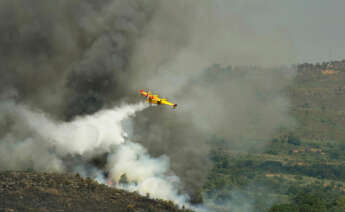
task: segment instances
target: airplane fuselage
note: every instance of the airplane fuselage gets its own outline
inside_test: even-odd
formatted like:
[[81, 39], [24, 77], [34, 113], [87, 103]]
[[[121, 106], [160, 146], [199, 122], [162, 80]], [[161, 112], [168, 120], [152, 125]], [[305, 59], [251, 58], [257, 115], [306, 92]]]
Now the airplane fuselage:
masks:
[[159, 105], [164, 104], [168, 105], [174, 108], [176, 108], [177, 104], [172, 103], [167, 100], [168, 99], [163, 98], [159, 98], [159, 96], [157, 95], [152, 95], [152, 93], [151, 92], [147, 92], [143, 90], [140, 90], [140, 94], [145, 97], [146, 97], [146, 102], [150, 103], [151, 104], [155, 104]]

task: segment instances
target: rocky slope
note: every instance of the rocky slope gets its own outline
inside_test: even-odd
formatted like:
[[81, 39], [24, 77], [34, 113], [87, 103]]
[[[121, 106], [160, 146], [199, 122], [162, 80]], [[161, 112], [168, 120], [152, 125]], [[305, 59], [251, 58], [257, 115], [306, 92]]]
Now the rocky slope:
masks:
[[189, 210], [180, 209], [171, 202], [159, 200], [155, 200], [141, 196], [135, 193], [131, 193], [100, 184], [93, 180], [83, 178], [78, 175], [70, 174], [44, 173], [29, 172], [19, 172], [10, 171], [0, 173], [0, 211], [14, 212], [15, 211], [65, 211], [81, 212], [112, 211], [120, 212], [125, 211], [131, 211], [142, 212], [146, 211], [163, 212], [184, 212]]

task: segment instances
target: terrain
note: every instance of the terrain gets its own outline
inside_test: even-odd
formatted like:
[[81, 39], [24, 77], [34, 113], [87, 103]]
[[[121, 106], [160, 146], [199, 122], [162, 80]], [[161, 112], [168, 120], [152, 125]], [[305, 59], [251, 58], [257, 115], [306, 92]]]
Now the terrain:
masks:
[[345, 120], [345, 61], [334, 61], [320, 64], [301, 64], [295, 67], [297, 71], [295, 80], [286, 92], [291, 102], [290, 114], [296, 120], [296, 126], [292, 129], [282, 129], [268, 144], [264, 151], [256, 150], [254, 146], [252, 151], [246, 152], [237, 151], [232, 148], [227, 148], [226, 142], [220, 139], [216, 141], [218, 146], [211, 152], [210, 157], [214, 165], [212, 170], [204, 187], [205, 192], [216, 190], [218, 192], [210, 194], [214, 199], [219, 200], [235, 201], [236, 199], [233, 194], [233, 190], [241, 190], [241, 195], [252, 201], [256, 211], [345, 211], [345, 132], [344, 128]]
[[[256, 140], [250, 151], [242, 151], [228, 145], [226, 140], [216, 137], [211, 141], [212, 149], [209, 154], [209, 158], [212, 162], [212, 167], [208, 174], [207, 180], [199, 192], [201, 196], [198, 201], [202, 202], [214, 211], [242, 211], [224, 206], [224, 202], [241, 207], [245, 203], [249, 205], [251, 211], [332, 211], [336, 212], [345, 211], [345, 133], [344, 129], [345, 121], [345, 60], [316, 64], [301, 64], [296, 66], [296, 75], [293, 82], [285, 92], [291, 101], [290, 114], [296, 124], [292, 129], [281, 128], [277, 134], [270, 140], [265, 142], [265, 148], [262, 149], [261, 140]], [[28, 172], [9, 172], [0, 172], [0, 210], [7, 211], [132, 211], [188, 211], [179, 208], [171, 202], [156, 200], [141, 196], [136, 193], [130, 193], [100, 184], [91, 179], [84, 179], [78, 175]], [[237, 69], [229, 67], [223, 68], [217, 67], [220, 71], [232, 73]], [[261, 147], [256, 149], [255, 143]]]
[[28, 171], [9, 171], [0, 173], [0, 211], [12, 212], [13, 211], [39, 211], [43, 212], [48, 211], [88, 211], [92, 212], [97, 211], [150, 211], [165, 212], [172, 211], [176, 212], [189, 211], [180, 209], [171, 202], [160, 200], [155, 200], [141, 196], [136, 193], [132, 193], [116, 189], [103, 184], [100, 184], [89, 178], [83, 178], [78, 175], [73, 174], [39, 173]]

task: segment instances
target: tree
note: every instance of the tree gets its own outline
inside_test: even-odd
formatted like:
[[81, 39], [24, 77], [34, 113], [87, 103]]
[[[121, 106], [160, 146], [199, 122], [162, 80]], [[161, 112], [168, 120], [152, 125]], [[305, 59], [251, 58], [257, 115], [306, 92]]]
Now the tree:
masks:
[[127, 177], [126, 174], [122, 174], [119, 181], [119, 184], [128, 184], [129, 182]]

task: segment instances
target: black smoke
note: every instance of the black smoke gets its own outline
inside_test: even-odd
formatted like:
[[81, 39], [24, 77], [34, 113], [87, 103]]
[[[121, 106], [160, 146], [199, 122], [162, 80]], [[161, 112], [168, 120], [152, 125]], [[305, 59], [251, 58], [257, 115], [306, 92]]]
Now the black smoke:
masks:
[[[57, 120], [70, 121], [79, 116], [95, 113], [101, 109], [127, 102], [143, 101], [138, 94], [139, 89], [152, 89], [180, 106], [174, 111], [166, 107], [152, 107], [139, 114], [134, 120], [133, 140], [142, 144], [155, 156], [166, 154], [170, 157], [172, 169], [183, 181], [190, 193], [201, 187], [209, 169], [208, 158], [210, 138], [215, 134], [234, 144], [238, 143], [238, 139], [242, 138], [240, 148], [247, 151], [251, 139], [256, 136], [265, 139], [270, 138], [278, 126], [287, 125], [290, 120], [287, 113], [289, 103], [282, 91], [292, 79], [278, 69], [257, 69], [256, 71], [235, 69], [233, 74], [216, 73], [219, 68], [209, 68], [215, 63], [243, 65], [244, 64], [271, 64], [271, 56], [290, 56], [290, 50], [285, 51], [286, 43], [264, 38], [246, 33], [249, 27], [241, 21], [239, 17], [221, 14], [214, 3], [204, 0], [199, 1], [113, 0], [85, 1], [1, 0], [0, 6], [0, 108], [4, 112], [0, 117], [0, 141], [11, 146], [12, 141], [24, 140], [29, 133], [18, 117], [7, 114], [11, 104], [24, 104], [37, 111], [42, 111]], [[45, 165], [38, 166], [33, 162], [18, 167], [14, 164], [11, 168], [45, 170]], [[67, 161], [79, 161], [78, 157], [71, 159], [69, 155]], [[257, 96], [258, 92], [268, 97], [264, 99]], [[6, 158], [2, 158], [0, 165], [6, 163]], [[253, 48], [254, 44], [264, 48]]]

